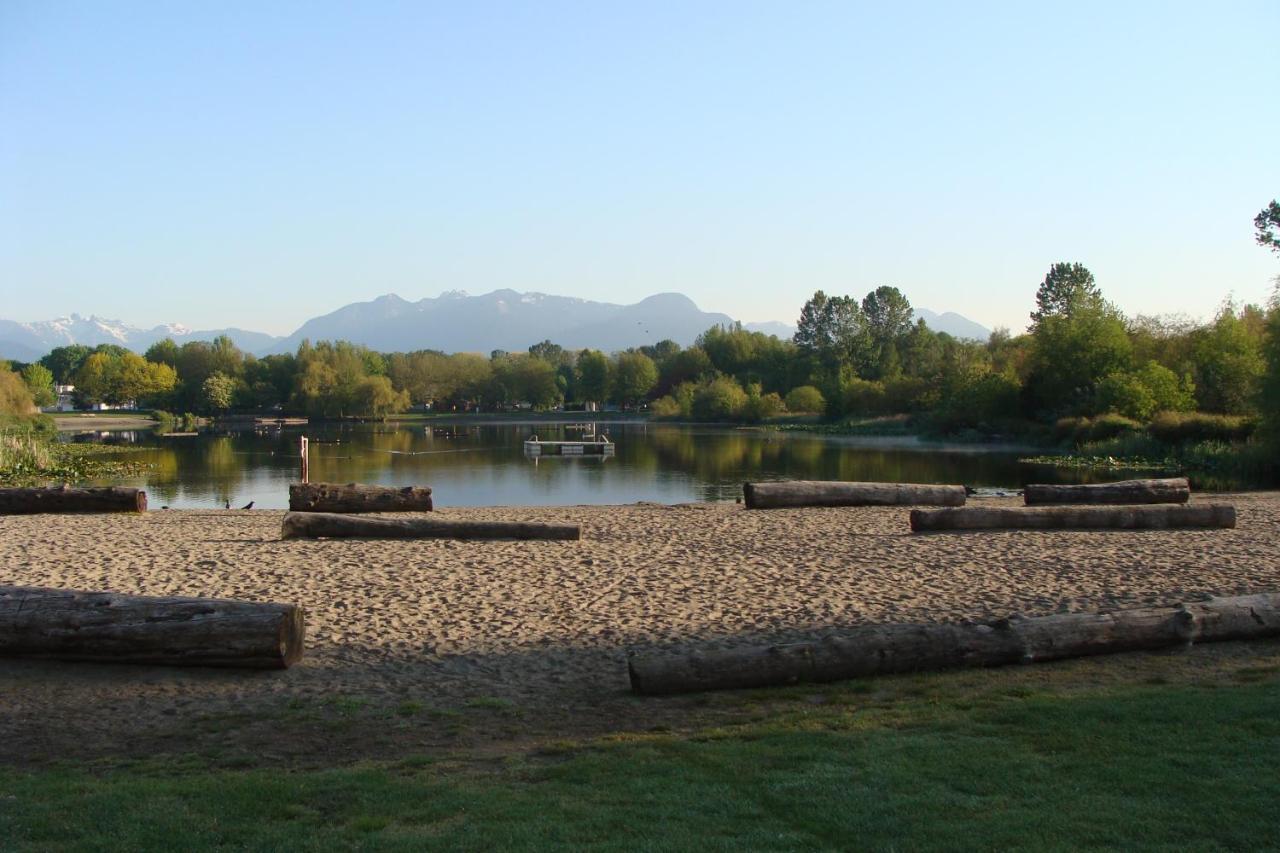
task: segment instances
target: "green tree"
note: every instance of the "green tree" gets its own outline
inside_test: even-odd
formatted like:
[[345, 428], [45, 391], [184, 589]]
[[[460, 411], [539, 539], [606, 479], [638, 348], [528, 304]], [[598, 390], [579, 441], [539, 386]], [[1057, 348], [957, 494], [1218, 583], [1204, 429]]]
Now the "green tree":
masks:
[[1040, 320], [1033, 334], [1033, 350], [1027, 388], [1033, 410], [1043, 415], [1055, 415], [1086, 412], [1092, 408], [1097, 384], [1105, 377], [1128, 368], [1131, 354], [1131, 346], [1123, 320], [1115, 309], [1099, 299], [1080, 302], [1069, 312], [1047, 314]]
[[216, 412], [224, 411], [230, 408], [236, 388], [235, 379], [220, 372], [215, 372], [205, 379], [202, 387], [206, 410]]
[[658, 370], [652, 359], [637, 351], [619, 353], [615, 367], [613, 384], [614, 396], [623, 405], [636, 404], [645, 398], [658, 382]]
[[554, 366], [559, 366], [565, 358], [565, 354], [564, 350], [560, 345], [552, 343], [549, 339], [529, 347], [528, 352], [530, 356], [540, 359]]
[[787, 410], [794, 413], [822, 413], [825, 407], [825, 401], [820, 391], [816, 387], [805, 385], [793, 389], [786, 395], [785, 404]]
[[912, 328], [913, 309], [909, 301], [895, 286], [881, 286], [866, 295], [861, 304], [862, 313], [865, 318], [866, 329], [874, 344], [881, 347], [907, 334]]
[[1077, 310], [1097, 308], [1103, 301], [1092, 273], [1080, 263], [1054, 263], [1038, 288], [1036, 296], [1037, 309], [1031, 315], [1034, 327], [1038, 327], [1048, 316], [1069, 316]]
[[1280, 289], [1278, 289], [1269, 310], [1263, 347], [1266, 367], [1260, 382], [1258, 399], [1262, 420], [1263, 433], [1273, 447], [1280, 449]]
[[1280, 255], [1280, 201], [1272, 200], [1269, 205], [1263, 208], [1255, 218], [1256, 240], [1258, 244]]
[[579, 353], [577, 361], [577, 394], [580, 402], [592, 402], [603, 403], [608, 397], [610, 382], [610, 364], [608, 358], [598, 350], [584, 350]]
[[733, 420], [740, 414], [748, 402], [747, 393], [730, 377], [719, 377], [703, 384], [695, 392], [692, 403], [692, 415], [700, 420], [713, 421]]
[[1230, 414], [1244, 414], [1252, 411], [1261, 379], [1266, 368], [1263, 352], [1263, 322], [1259, 313], [1248, 308], [1239, 309], [1229, 300], [1219, 312], [1213, 323], [1193, 333], [1192, 354], [1194, 361], [1196, 394], [1201, 410]]
[[81, 365], [92, 351], [89, 347], [77, 344], [67, 346], [57, 347], [40, 359], [39, 363], [49, 369], [56, 384], [70, 384]]
[[395, 390], [389, 378], [382, 375], [371, 375], [363, 378], [357, 382], [352, 395], [352, 414], [376, 417], [380, 417], [405, 410], [409, 405], [409, 398], [407, 392]]
[[154, 363], [165, 364], [176, 368], [179, 362], [180, 354], [180, 349], [171, 338], [165, 338], [152, 344], [146, 351], [144, 356], [146, 360]]
[[52, 373], [45, 365], [38, 363], [33, 363], [24, 368], [21, 374], [23, 380], [30, 391], [35, 404], [41, 408], [53, 405], [57, 399], [53, 389], [54, 382]]

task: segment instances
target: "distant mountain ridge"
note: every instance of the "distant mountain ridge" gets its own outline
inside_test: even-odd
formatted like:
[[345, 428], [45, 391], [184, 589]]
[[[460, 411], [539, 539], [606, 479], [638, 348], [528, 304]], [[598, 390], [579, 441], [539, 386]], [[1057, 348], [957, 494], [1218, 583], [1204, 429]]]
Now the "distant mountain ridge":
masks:
[[53, 320], [25, 323], [0, 319], [0, 358], [30, 361], [37, 359], [56, 347], [78, 344], [94, 347], [104, 344], [118, 345], [141, 353], [158, 341], [169, 337], [179, 344], [194, 340], [212, 340], [221, 335], [227, 335], [245, 352], [256, 352], [272, 345], [279, 338], [268, 334], [233, 328], [209, 330], [194, 330], [178, 324], [166, 324], [147, 329], [130, 326], [120, 321], [73, 313]]
[[[302, 340], [346, 340], [385, 352], [430, 349], [452, 352], [522, 351], [545, 339], [569, 349], [593, 348], [609, 352], [671, 339], [687, 347], [708, 327], [734, 323], [728, 314], [701, 311], [692, 300], [680, 293], [658, 293], [629, 306], [533, 292], [523, 293], [508, 289], [475, 296], [457, 290], [412, 302], [391, 293], [366, 302], [352, 303], [307, 321], [291, 335], [281, 337], [239, 329], [195, 330], [172, 324], [143, 329], [119, 321], [76, 315], [31, 324], [0, 319], [0, 357], [31, 362], [56, 347], [77, 343], [86, 345], [115, 344], [140, 352], [168, 336], [179, 344], [227, 335], [244, 351], [260, 355], [295, 351]], [[937, 314], [923, 309], [916, 312], [934, 329], [961, 337], [984, 339], [990, 335], [985, 328], [954, 313]], [[744, 323], [744, 328], [786, 338], [794, 334], [794, 326], [780, 322]]]

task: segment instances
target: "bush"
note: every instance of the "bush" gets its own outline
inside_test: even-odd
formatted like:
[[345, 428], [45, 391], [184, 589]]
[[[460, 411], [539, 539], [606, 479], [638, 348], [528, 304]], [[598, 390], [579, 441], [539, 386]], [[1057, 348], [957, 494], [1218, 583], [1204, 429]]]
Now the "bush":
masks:
[[795, 413], [821, 413], [825, 410], [826, 401], [818, 389], [810, 385], [805, 385], [793, 389], [786, 395], [785, 406], [788, 411]]
[[1156, 397], [1136, 375], [1128, 373], [1111, 373], [1098, 384], [1095, 394], [1095, 406], [1098, 411], [1118, 414], [1126, 417], [1146, 421], [1156, 410]]
[[975, 380], [969, 381], [957, 388], [938, 410], [936, 425], [944, 432], [951, 432], [959, 428], [989, 426], [1017, 418], [1020, 411], [1021, 385], [1015, 376], [1003, 373], [987, 373]]
[[772, 393], [761, 395], [757, 394], [748, 395], [748, 400], [739, 414], [742, 419], [751, 422], [758, 422], [779, 415], [784, 409], [783, 399], [776, 393]]
[[700, 420], [718, 421], [734, 419], [742, 412], [748, 401], [747, 393], [733, 379], [726, 377], [719, 377], [699, 387], [694, 396], [692, 406], [693, 416]]
[[884, 414], [886, 409], [885, 386], [879, 382], [866, 380], [852, 376], [841, 383], [840, 414], [863, 416], [872, 416]]
[[1256, 430], [1257, 422], [1253, 417], [1194, 413], [1165, 412], [1156, 416], [1148, 427], [1149, 432], [1158, 439], [1169, 444], [1206, 441], [1237, 442], [1247, 440]]
[[926, 411], [935, 408], [938, 404], [940, 395], [936, 385], [923, 377], [900, 377], [884, 383], [886, 413], [895, 414]]
[[678, 401], [669, 394], [656, 400], [651, 404], [650, 409], [653, 416], [657, 418], [666, 418], [673, 419], [682, 416], [682, 410]]
[[1094, 418], [1078, 417], [1058, 419], [1054, 427], [1054, 436], [1057, 441], [1064, 443], [1080, 444], [1112, 438], [1141, 430], [1142, 426], [1139, 422], [1116, 414], [1106, 414]]

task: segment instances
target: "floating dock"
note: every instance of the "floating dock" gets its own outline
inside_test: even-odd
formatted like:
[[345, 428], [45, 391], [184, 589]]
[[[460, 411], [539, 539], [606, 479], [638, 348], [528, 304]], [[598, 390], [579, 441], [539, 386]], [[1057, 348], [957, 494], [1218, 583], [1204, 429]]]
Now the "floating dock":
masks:
[[588, 435], [579, 440], [557, 441], [543, 441], [534, 436], [524, 442], [524, 453], [530, 456], [612, 456], [615, 451], [615, 445], [604, 435]]

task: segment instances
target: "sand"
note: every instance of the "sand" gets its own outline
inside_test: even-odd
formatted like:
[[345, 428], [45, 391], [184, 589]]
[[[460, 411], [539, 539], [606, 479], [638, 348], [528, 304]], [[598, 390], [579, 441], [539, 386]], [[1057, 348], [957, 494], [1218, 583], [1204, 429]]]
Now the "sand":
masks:
[[[153, 738], [178, 738], [197, 721], [234, 715], [287, 717], [286, 709], [331, 706], [336, 697], [373, 710], [423, 707], [440, 714], [485, 703], [563, 719], [638, 712], [627, 693], [626, 650], [630, 647], [722, 646], [765, 640], [804, 638], [872, 621], [945, 621], [1149, 605], [1280, 589], [1280, 492], [1211, 497], [1238, 505], [1238, 528], [1224, 531], [909, 533], [905, 508], [857, 508], [750, 511], [724, 504], [445, 509], [439, 517], [581, 522], [581, 542], [279, 541], [281, 511], [153, 511], [144, 515], [0, 516], [0, 583], [159, 595], [187, 595], [297, 602], [307, 610], [306, 657], [291, 670], [268, 673], [0, 660], [0, 762], [23, 748], [52, 755], [145, 748]], [[1016, 498], [975, 500], [985, 505], [1016, 505]]]

